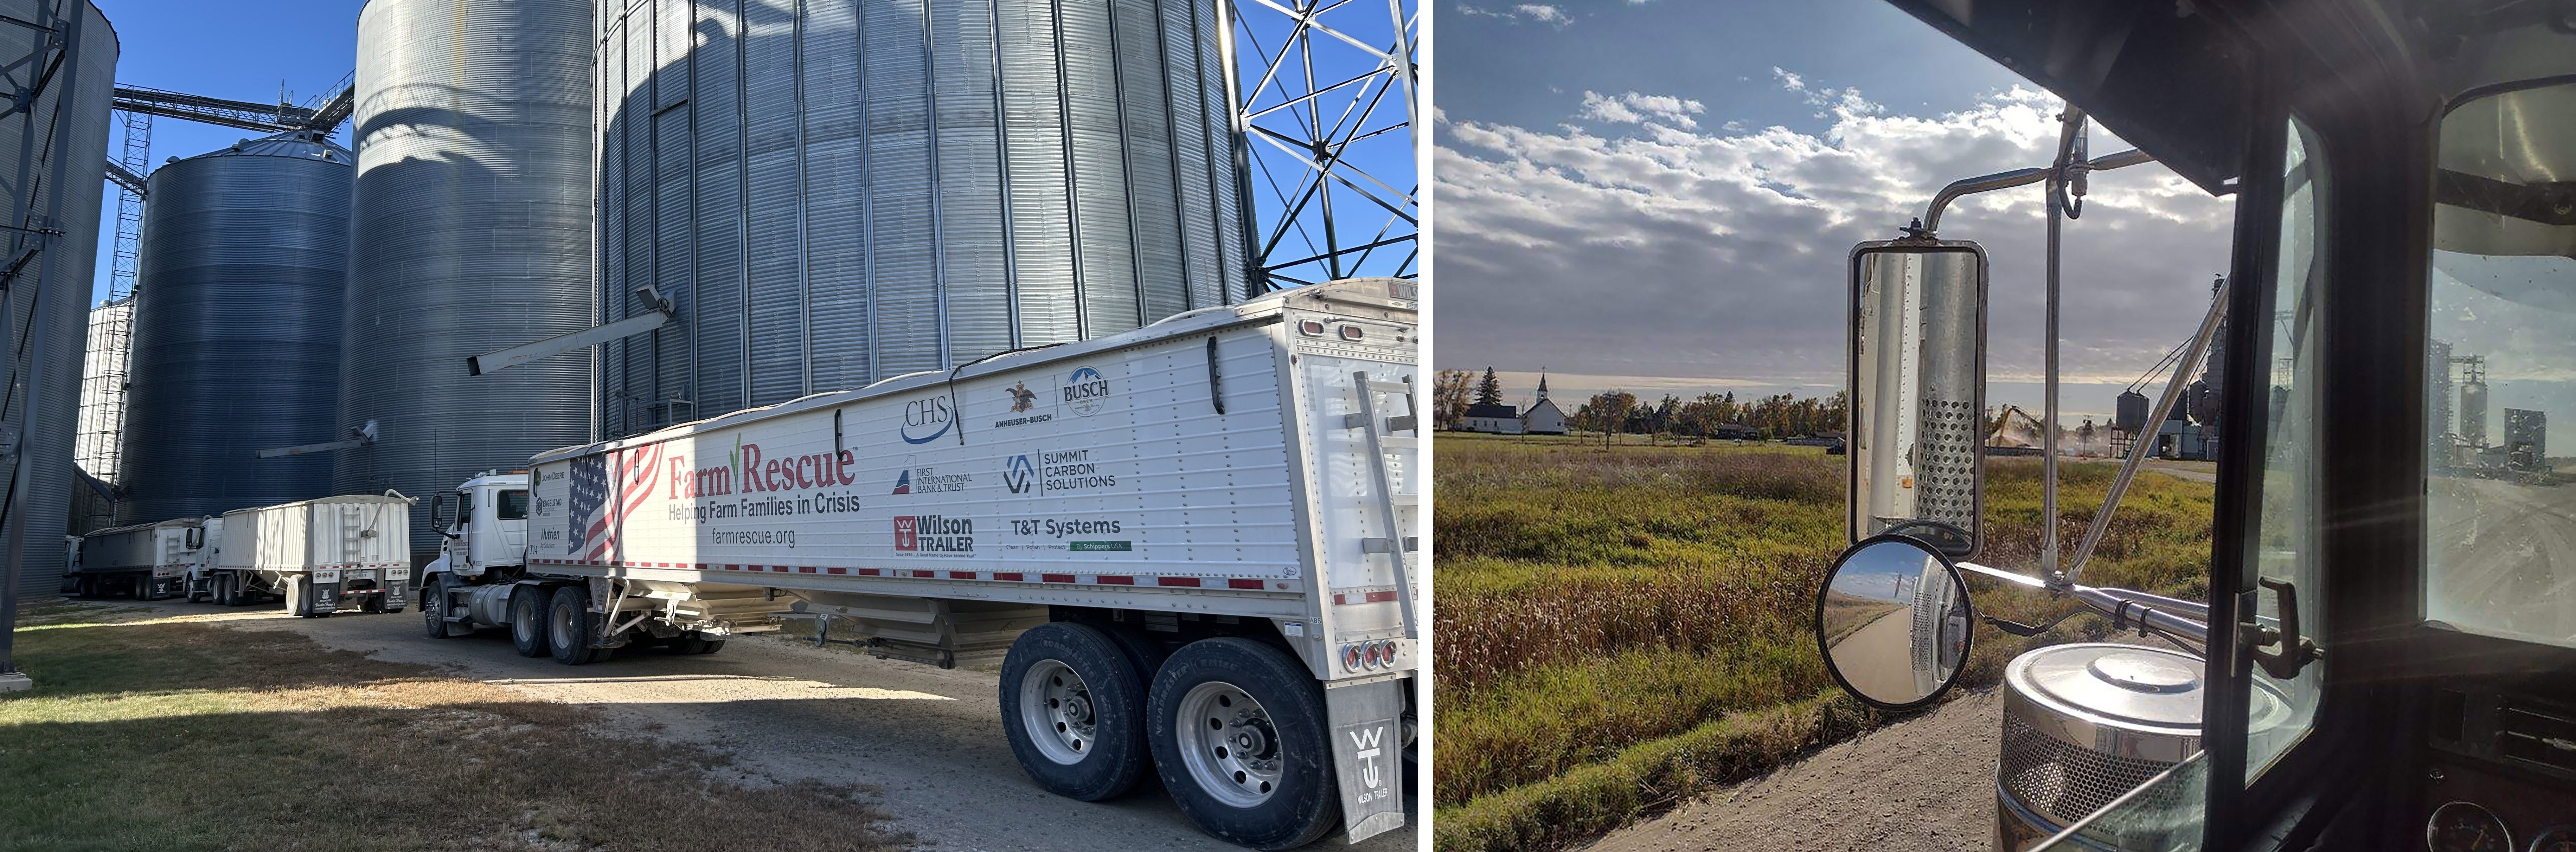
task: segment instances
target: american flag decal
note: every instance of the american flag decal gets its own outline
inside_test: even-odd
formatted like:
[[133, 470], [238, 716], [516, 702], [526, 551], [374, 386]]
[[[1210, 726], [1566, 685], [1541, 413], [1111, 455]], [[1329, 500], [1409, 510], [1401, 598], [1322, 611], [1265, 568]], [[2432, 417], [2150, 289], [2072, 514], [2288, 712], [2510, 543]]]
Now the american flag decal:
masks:
[[593, 455], [573, 459], [570, 463], [568, 520], [566, 554], [578, 557], [585, 553], [585, 547], [594, 534], [604, 531], [606, 518], [600, 516], [600, 510], [607, 500], [608, 492], [605, 456]]
[[571, 464], [567, 554], [577, 554], [577, 561], [594, 562], [614, 558], [624, 518], [652, 495], [651, 480], [663, 454], [660, 444], [573, 459]]

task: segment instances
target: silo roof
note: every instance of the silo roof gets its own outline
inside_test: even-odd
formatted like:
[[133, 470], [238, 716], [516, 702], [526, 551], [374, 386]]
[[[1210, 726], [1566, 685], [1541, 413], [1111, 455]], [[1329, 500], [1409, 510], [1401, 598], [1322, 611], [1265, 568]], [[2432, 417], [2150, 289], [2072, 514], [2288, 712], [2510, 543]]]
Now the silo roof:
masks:
[[318, 159], [345, 164], [352, 164], [355, 158], [350, 150], [333, 142], [324, 134], [317, 131], [298, 130], [284, 132], [254, 139], [244, 139], [229, 147], [186, 158], [173, 158], [171, 162], [217, 157], [240, 156], [265, 156], [304, 159]]

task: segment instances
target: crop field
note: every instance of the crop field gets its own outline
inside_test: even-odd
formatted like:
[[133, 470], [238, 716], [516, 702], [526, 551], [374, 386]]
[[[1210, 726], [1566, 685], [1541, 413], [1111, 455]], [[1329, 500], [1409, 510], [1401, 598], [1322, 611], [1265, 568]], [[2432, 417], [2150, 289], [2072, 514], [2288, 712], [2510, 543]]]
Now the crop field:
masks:
[[[1436, 846], [1443, 851], [1572, 846], [1715, 785], [1748, 777], [1878, 722], [1877, 715], [1838, 693], [1819, 661], [1811, 626], [1820, 577], [1843, 546], [1844, 459], [1815, 448], [1773, 444], [1605, 447], [1596, 439], [1443, 435], [1435, 441], [1437, 550], [1435, 772]], [[2085, 574], [2086, 582], [2204, 598], [2213, 486], [2162, 475], [2139, 476]], [[1984, 564], [2025, 570], [2036, 563], [2041, 515], [2038, 459], [1990, 460]], [[2070, 555], [2117, 470], [2110, 463], [2078, 463], [2061, 469], [2060, 537]], [[2027, 622], [2058, 611], [2037, 596], [1970, 581], [1979, 610]], [[1963, 683], [1991, 683], [2026, 642], [1983, 628]], [[2098, 619], [2079, 618], [2032, 642], [2069, 641], [2103, 629]]]

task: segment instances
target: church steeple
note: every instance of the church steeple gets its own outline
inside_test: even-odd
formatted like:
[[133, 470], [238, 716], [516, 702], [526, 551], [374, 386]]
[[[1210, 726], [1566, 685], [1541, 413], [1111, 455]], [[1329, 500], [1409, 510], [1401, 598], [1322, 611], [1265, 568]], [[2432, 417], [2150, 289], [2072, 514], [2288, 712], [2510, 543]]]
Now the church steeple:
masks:
[[1536, 390], [1536, 400], [1542, 402], [1548, 400], [1548, 391], [1545, 368], [1542, 368], [1542, 376], [1538, 383]]

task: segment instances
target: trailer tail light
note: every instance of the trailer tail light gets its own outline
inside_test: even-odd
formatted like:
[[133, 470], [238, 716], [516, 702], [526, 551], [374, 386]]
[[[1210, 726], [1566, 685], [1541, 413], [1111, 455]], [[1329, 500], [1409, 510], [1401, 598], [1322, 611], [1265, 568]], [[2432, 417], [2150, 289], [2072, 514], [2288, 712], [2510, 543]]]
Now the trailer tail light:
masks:
[[1375, 644], [1372, 655], [1375, 661], [1375, 667], [1384, 668], [1393, 666], [1396, 656], [1396, 646], [1392, 640], [1385, 640]]
[[1364, 663], [1363, 652], [1360, 645], [1345, 645], [1342, 651], [1342, 661], [1346, 670], [1353, 671], [1360, 671]]
[[1344, 325], [1339, 328], [1339, 335], [1342, 339], [1350, 341], [1361, 341], [1365, 337], [1364, 328], [1354, 325]]
[[1298, 326], [1300, 333], [1309, 336], [1323, 336], [1327, 329], [1323, 322], [1316, 320], [1304, 320], [1299, 322]]

